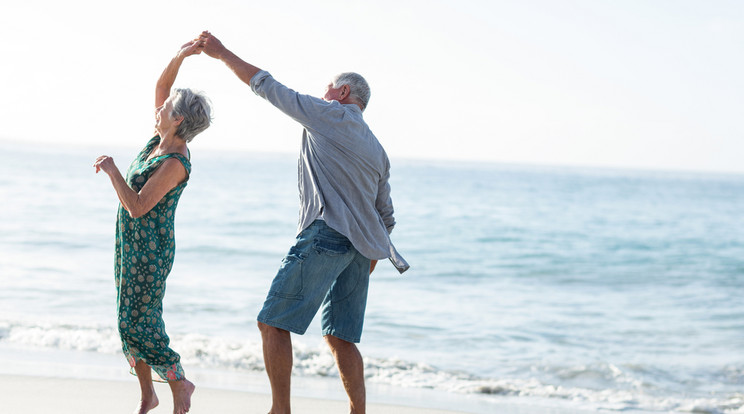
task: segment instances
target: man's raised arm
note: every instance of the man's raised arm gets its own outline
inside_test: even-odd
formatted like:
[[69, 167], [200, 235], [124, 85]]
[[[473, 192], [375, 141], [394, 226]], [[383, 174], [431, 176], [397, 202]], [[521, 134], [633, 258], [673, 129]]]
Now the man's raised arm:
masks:
[[207, 31], [203, 31], [199, 37], [203, 45], [203, 51], [209, 56], [222, 61], [244, 82], [249, 85], [253, 76], [262, 70], [246, 62], [229, 50], [213, 35]]

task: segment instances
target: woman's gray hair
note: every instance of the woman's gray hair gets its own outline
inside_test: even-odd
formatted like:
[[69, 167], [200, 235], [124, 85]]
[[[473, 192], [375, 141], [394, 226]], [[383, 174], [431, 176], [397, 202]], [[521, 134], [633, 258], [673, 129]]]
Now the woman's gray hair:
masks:
[[369, 85], [363, 77], [357, 73], [351, 72], [346, 72], [335, 76], [333, 80], [333, 87], [338, 88], [344, 85], [350, 85], [350, 97], [357, 102], [362, 105], [362, 112], [366, 108], [370, 100], [371, 92]]
[[207, 129], [211, 123], [211, 106], [209, 100], [204, 94], [185, 88], [174, 88], [171, 93], [173, 109], [171, 115], [174, 117], [183, 117], [183, 120], [177, 128], [175, 134], [187, 142], [191, 142], [195, 136]]

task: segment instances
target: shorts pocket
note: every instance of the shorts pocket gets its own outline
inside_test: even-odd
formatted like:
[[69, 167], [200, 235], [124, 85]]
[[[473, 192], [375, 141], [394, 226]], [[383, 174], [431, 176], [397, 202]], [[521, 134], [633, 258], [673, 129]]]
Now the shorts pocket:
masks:
[[307, 257], [307, 253], [303, 252], [293, 246], [283, 260], [280, 268], [270, 287], [269, 295], [275, 296], [288, 299], [295, 299], [299, 300], [303, 299], [303, 289], [302, 266], [304, 261]]
[[318, 235], [314, 240], [313, 247], [318, 254], [329, 256], [339, 256], [347, 254], [351, 248], [351, 243], [346, 237], [329, 237], [322, 235]]
[[291, 265], [295, 263], [301, 263], [307, 258], [308, 254], [301, 249], [296, 246], [292, 246], [287, 254], [283, 259], [282, 264], [280, 269]]

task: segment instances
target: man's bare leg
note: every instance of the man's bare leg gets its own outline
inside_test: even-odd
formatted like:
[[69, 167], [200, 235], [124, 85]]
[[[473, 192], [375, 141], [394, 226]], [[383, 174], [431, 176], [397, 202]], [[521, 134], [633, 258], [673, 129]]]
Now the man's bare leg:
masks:
[[158, 406], [159, 402], [152, 381], [151, 368], [144, 361], [140, 360], [136, 362], [136, 363], [134, 368], [138, 379], [141, 390], [141, 399], [138, 406], [133, 413], [137, 414], [144, 414]]
[[364, 366], [362, 357], [358, 349], [354, 343], [348, 342], [335, 337], [328, 334], [325, 338], [334, 356], [340, 375], [341, 379], [350, 401], [350, 414], [365, 414], [366, 410], [366, 392], [364, 380]]
[[174, 403], [174, 414], [184, 414], [189, 412], [191, 404], [191, 397], [195, 389], [195, 385], [185, 378], [178, 381], [169, 381], [168, 383], [172, 391]]
[[290, 398], [291, 376], [293, 361], [291, 337], [288, 331], [277, 328], [258, 322], [258, 326], [261, 332], [263, 345], [263, 351], [265, 366], [270, 382], [272, 393], [272, 407], [269, 414], [291, 414]]

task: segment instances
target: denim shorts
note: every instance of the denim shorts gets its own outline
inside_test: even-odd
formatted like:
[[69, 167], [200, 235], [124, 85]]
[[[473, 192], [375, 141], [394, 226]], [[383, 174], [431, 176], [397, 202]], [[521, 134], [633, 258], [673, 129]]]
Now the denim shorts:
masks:
[[322, 306], [322, 336], [330, 335], [349, 342], [358, 343], [361, 338], [369, 284], [370, 260], [360, 254], [346, 237], [331, 228], [322, 220], [316, 220], [298, 235], [295, 244], [283, 259], [281, 266], [271, 285], [268, 295], [257, 318], [259, 322], [298, 334], [304, 334], [317, 312]]

